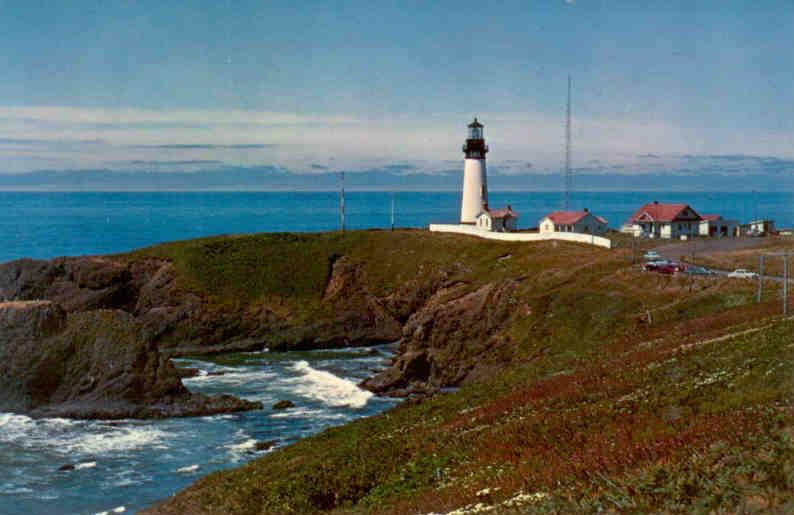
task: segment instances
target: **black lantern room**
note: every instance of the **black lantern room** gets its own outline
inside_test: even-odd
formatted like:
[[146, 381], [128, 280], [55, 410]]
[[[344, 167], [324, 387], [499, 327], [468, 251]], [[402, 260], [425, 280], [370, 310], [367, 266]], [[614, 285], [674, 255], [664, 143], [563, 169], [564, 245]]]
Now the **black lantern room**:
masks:
[[484, 125], [479, 122], [476, 117], [475, 117], [472, 123], [468, 124], [468, 132], [466, 142], [463, 147], [463, 151], [467, 159], [484, 159], [485, 155], [488, 151], [488, 147], [485, 143], [484, 136]]

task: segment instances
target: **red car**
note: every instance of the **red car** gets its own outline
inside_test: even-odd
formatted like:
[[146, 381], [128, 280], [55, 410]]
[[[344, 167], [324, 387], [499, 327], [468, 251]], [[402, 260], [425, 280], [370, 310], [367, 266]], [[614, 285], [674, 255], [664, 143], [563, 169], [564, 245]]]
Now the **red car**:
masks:
[[672, 263], [674, 264], [670, 264], [658, 267], [655, 271], [662, 274], [669, 275], [674, 275], [685, 268], [680, 265]]
[[666, 265], [658, 267], [655, 271], [658, 273], [666, 275], [673, 275], [677, 272], [677, 268], [673, 265]]

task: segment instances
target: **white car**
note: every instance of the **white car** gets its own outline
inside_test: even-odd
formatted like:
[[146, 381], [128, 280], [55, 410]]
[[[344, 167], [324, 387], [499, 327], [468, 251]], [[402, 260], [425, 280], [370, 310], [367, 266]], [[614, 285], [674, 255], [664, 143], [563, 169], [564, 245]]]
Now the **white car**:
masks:
[[754, 279], [758, 277], [757, 273], [750, 271], [746, 269], [737, 269], [732, 272], [728, 274], [728, 277], [733, 278], [750, 279]]

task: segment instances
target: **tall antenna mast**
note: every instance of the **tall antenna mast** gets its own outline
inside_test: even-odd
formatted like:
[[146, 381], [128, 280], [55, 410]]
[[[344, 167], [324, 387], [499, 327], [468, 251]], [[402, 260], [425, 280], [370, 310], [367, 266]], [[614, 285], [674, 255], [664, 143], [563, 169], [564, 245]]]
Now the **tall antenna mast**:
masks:
[[570, 197], [573, 185], [573, 180], [571, 168], [571, 90], [572, 82], [569, 74], [567, 85], [567, 104], [566, 115], [565, 138], [565, 158], [564, 181], [564, 187], [563, 206], [564, 210], [570, 209]]
[[340, 174], [340, 227], [342, 232], [346, 231], [345, 230], [345, 174], [343, 170]]

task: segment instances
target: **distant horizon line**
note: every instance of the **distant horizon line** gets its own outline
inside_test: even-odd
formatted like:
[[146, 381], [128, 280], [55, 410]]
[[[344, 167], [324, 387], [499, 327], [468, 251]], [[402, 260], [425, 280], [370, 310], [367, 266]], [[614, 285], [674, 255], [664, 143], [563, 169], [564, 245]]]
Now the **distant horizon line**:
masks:
[[[183, 188], [140, 189], [134, 188], [117, 189], [113, 188], [104, 189], [100, 188], [7, 188], [0, 186], [0, 193], [339, 193], [339, 189], [319, 188], [270, 188], [266, 189], [250, 188], [197, 188], [193, 189]], [[679, 189], [627, 188], [625, 189], [596, 189], [572, 190], [571, 194], [584, 193], [659, 193], [663, 194], [704, 193], [769, 193], [794, 194], [794, 189], [756, 189], [752, 190], [720, 189]], [[377, 188], [345, 187], [345, 193], [460, 193], [462, 189], [442, 188], [429, 189]], [[543, 188], [531, 189], [511, 189], [490, 188], [488, 193], [563, 193], [564, 189], [547, 189]]]

